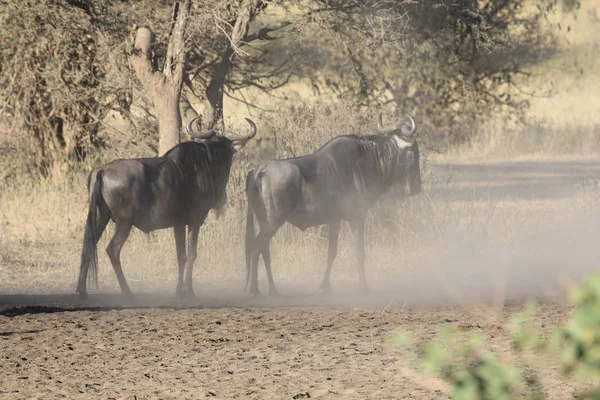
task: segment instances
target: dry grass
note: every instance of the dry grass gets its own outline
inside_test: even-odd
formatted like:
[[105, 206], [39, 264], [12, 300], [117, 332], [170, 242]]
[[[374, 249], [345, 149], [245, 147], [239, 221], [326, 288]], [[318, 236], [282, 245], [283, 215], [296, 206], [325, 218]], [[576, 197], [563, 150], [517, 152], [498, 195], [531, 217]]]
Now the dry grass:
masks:
[[[599, 171], [597, 157], [600, 152], [600, 116], [598, 112], [597, 25], [585, 17], [593, 2], [584, 2], [583, 15], [570, 33], [571, 44], [553, 60], [540, 68], [542, 79], [555, 81], [557, 97], [533, 99], [528, 127], [509, 126], [501, 121], [491, 121], [472, 142], [459, 148], [442, 148], [442, 154], [433, 153], [440, 145], [431, 141], [431, 128], [421, 127], [424, 192], [419, 196], [401, 201], [387, 195], [374, 209], [368, 221], [368, 276], [371, 281], [393, 282], [421, 274], [454, 273], [457, 279], [441, 278], [457, 283], [471, 279], [479, 264], [498, 265], [516, 257], [532, 257], [532, 264], [548, 262], [530, 253], [532, 247], [564, 238], [564, 231], [579, 236], [590, 227], [579, 224], [581, 218], [596, 214], [600, 204], [598, 188]], [[0, 148], [8, 173], [0, 173], [0, 266], [0, 293], [33, 292], [71, 292], [75, 288], [87, 203], [85, 184], [86, 172], [111, 154], [122, 156], [147, 154], [148, 149], [113, 150], [92, 161], [81, 171], [75, 171], [62, 182], [33, 182], [20, 162], [19, 146], [8, 135], [0, 143]], [[247, 171], [261, 160], [311, 153], [334, 135], [374, 132], [377, 110], [357, 111], [326, 96], [315, 102], [309, 89], [296, 82], [285, 95], [289, 102], [282, 101], [282, 92], [267, 100], [255, 93], [245, 93], [254, 103], [271, 105], [276, 100], [280, 106], [279, 112], [251, 116], [259, 123], [259, 139], [236, 159], [229, 185], [229, 203], [225, 215], [217, 221], [212, 213], [201, 232], [194, 282], [199, 289], [228, 285], [241, 288], [244, 276], [243, 241], [246, 208], [243, 184]], [[123, 251], [125, 273], [134, 291], [163, 290], [174, 293], [177, 272], [172, 231], [167, 229], [147, 236], [137, 231], [133, 232]], [[272, 249], [275, 280], [316, 289], [323, 273], [326, 256], [326, 230], [319, 228], [302, 232], [285, 225], [274, 239]], [[345, 226], [340, 239], [340, 249], [332, 277], [333, 286], [345, 282], [355, 286], [357, 279], [351, 234]], [[108, 259], [103, 251], [113, 230], [110, 224], [100, 243], [99, 291], [119, 290]], [[226, 106], [237, 118], [226, 123], [241, 127], [250, 110], [228, 98]], [[584, 75], [571, 64], [574, 59], [584, 68]], [[553, 228], [558, 232], [550, 239], [546, 234]], [[524, 89], [534, 87], [540, 82], [530, 81]], [[580, 259], [575, 267], [584, 265]]]
[[[408, 279], [425, 280], [437, 277], [445, 282], [449, 293], [460, 292], [463, 284], [474, 285], [488, 273], [496, 274], [499, 279], [514, 273], [514, 265], [533, 264], [532, 272], [544, 267], [547, 257], [534, 254], [542, 246], [562, 239], [565, 234], [581, 235], [580, 218], [593, 215], [600, 209], [599, 177], [600, 163], [579, 158], [575, 161], [548, 157], [527, 161], [522, 157], [495, 163], [477, 161], [478, 157], [463, 151], [460, 158], [430, 154], [425, 145], [422, 169], [425, 187], [421, 196], [398, 200], [392, 193], [381, 200], [372, 211], [368, 223], [368, 277], [374, 286], [385, 286]], [[87, 203], [85, 185], [86, 171], [76, 172], [59, 185], [48, 182], [11, 184], [3, 190], [0, 202], [0, 293], [71, 292], [75, 289]], [[236, 159], [229, 186], [229, 203], [225, 215], [218, 221], [212, 213], [201, 231], [194, 281], [198, 290], [232, 287], [241, 290], [244, 277], [243, 246], [246, 207], [243, 186], [245, 173], [257, 160], [246, 161], [242, 155]], [[275, 279], [293, 290], [315, 291], [323, 275], [327, 244], [325, 228], [314, 228], [303, 232], [286, 225], [273, 240], [272, 251]], [[346, 107], [321, 108], [307, 106], [296, 110], [292, 117], [272, 122], [274, 131], [287, 133], [278, 137], [276, 156], [290, 156], [300, 149], [313, 150], [332, 136], [347, 133], [358, 133], [372, 115], [353, 113]], [[123, 262], [126, 276], [134, 291], [157, 291], [174, 292], [177, 274], [172, 230], [163, 230], [147, 236], [138, 231], [133, 232], [123, 251]], [[340, 240], [340, 249], [332, 277], [333, 286], [357, 286], [352, 234], [344, 227]], [[112, 234], [111, 223], [100, 242], [99, 291], [119, 291], [109, 260], [103, 250]], [[572, 270], [592, 268], [579, 260]], [[477, 295], [483, 295], [489, 282], [483, 284]], [[560, 272], [553, 268], [547, 271], [548, 276]], [[260, 281], [266, 284], [261, 267]]]

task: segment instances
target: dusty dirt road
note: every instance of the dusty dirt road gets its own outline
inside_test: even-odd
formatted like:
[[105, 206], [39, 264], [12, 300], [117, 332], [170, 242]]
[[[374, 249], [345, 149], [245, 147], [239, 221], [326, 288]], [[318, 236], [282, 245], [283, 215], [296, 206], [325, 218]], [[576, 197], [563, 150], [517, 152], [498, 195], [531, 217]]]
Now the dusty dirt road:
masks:
[[[389, 278], [382, 276], [371, 279], [372, 295], [357, 295], [354, 287], [333, 283], [336, 294], [329, 297], [315, 294], [316, 290], [298, 289], [292, 281], [279, 286], [287, 295], [277, 299], [252, 298], [238, 288], [198, 290], [199, 298], [189, 305], [174, 301], [171, 291], [140, 293], [134, 302], [124, 303], [117, 293], [94, 294], [82, 304], [72, 292], [72, 282], [65, 283], [63, 292], [44, 293], [37, 287], [11, 285], [0, 297], [0, 399], [98, 398], [177, 399], [219, 398], [284, 399], [318, 398], [329, 399], [435, 399], [448, 397], [448, 387], [441, 381], [409, 369], [409, 352], [393, 346], [390, 339], [399, 328], [407, 331], [418, 340], [431, 340], [440, 324], [482, 334], [485, 347], [509, 362], [516, 360], [509, 341], [507, 320], [523, 306], [519, 298], [547, 293], [547, 288], [556, 288], [555, 275], [568, 272], [575, 280], [595, 268], [599, 247], [589, 241], [572, 239], [575, 232], [588, 239], [598, 232], [576, 228], [566, 232], [567, 238], [557, 237], [519, 247], [528, 251], [508, 260], [462, 251], [452, 260], [444, 260], [445, 277], [437, 280], [426, 274]], [[431, 195], [446, 196], [449, 201], [498, 201], [512, 195], [512, 205], [528, 201], [557, 202], [580, 194], [576, 186], [586, 179], [600, 177], [600, 163], [557, 162], [523, 164], [444, 166], [459, 183], [429, 188]], [[569, 308], [561, 296], [541, 299], [537, 322], [545, 332], [568, 317]], [[544, 367], [541, 379], [549, 399], [571, 398], [578, 388], [560, 378], [552, 367]], [[493, 271], [505, 264], [511, 266], [500, 303], [494, 301]], [[459, 295], [471, 296], [471, 302], [462, 302]]]
[[[0, 397], [4, 399], [55, 398], [130, 398], [193, 399], [209, 397], [223, 398], [280, 399], [318, 398], [327, 399], [430, 399], [447, 398], [448, 389], [444, 383], [408, 369], [408, 353], [392, 345], [391, 340], [396, 329], [404, 329], [422, 341], [432, 338], [440, 324], [451, 325], [465, 331], [482, 333], [486, 346], [508, 361], [513, 360], [506, 324], [508, 316], [519, 308], [509, 306], [491, 318], [488, 310], [455, 307], [410, 309], [397, 306], [357, 308], [341, 307], [278, 307], [273, 303], [259, 308], [232, 307], [216, 308], [164, 308], [78, 307], [74, 309], [55, 307], [6, 308], [0, 315], [0, 346], [2, 361]], [[544, 374], [548, 398], [559, 399], [570, 398], [576, 389], [557, 378], [554, 370], [545, 370]], [[539, 321], [542, 326], [552, 326], [565, 319], [568, 309], [561, 302], [547, 302], [540, 308]]]

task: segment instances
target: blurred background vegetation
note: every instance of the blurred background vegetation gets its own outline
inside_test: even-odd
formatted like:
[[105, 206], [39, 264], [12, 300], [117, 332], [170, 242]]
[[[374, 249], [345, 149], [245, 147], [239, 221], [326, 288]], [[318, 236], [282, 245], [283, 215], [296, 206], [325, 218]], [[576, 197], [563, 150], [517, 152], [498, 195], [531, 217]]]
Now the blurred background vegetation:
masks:
[[[343, 124], [324, 135], [371, 132], [375, 125], [374, 115], [383, 110], [389, 118], [393, 110], [415, 116], [430, 150], [447, 152], [465, 145], [479, 151], [590, 152], [598, 146], [597, 97], [590, 87], [598, 82], [596, 63], [600, 22], [595, 1], [563, 0], [273, 0], [193, 1], [185, 36], [186, 65], [180, 111], [184, 121], [199, 112], [208, 116], [205, 123], [241, 127], [247, 115], [259, 124], [259, 138], [248, 150], [250, 164], [270, 157], [311, 152], [326, 140], [320, 129], [296, 130], [289, 123], [310, 125], [316, 114], [333, 115], [343, 109], [356, 118], [352, 133]], [[85, 169], [114, 157], [150, 156], [157, 153], [159, 115], [130, 66], [133, 38], [138, 27], [149, 27], [155, 35], [152, 62], [158, 71], [164, 65], [171, 28], [174, 1], [58, 0], [23, 1], [2, 0], [0, 12], [0, 43], [3, 55], [0, 59], [0, 146], [3, 184], [25, 175], [60, 179], [70, 170], [83, 164]], [[244, 21], [248, 30], [236, 31]]]

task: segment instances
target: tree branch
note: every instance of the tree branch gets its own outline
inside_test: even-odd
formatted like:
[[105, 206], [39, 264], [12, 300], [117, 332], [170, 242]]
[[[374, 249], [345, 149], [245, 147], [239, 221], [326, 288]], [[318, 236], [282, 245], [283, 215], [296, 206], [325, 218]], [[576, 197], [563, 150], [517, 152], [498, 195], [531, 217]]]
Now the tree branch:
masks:
[[179, 87], [182, 81], [185, 62], [184, 36], [191, 9], [191, 0], [185, 0], [182, 5], [180, 1], [174, 4], [171, 29], [166, 57], [165, 66], [163, 72], [166, 78], [170, 79], [175, 86]]
[[164, 82], [162, 78], [153, 67], [152, 60], [152, 56], [154, 37], [153, 33], [147, 28], [139, 28], [135, 36], [134, 47], [130, 60], [131, 66], [135, 72], [145, 89], [152, 93], [158, 88], [162, 86]]
[[284, 28], [293, 24], [293, 21], [285, 21], [274, 27], [266, 27], [262, 28], [256, 33], [251, 35], [247, 35], [244, 41], [245, 43], [249, 43], [256, 40], [275, 40], [278, 38], [270, 37], [269, 34], [271, 33]]

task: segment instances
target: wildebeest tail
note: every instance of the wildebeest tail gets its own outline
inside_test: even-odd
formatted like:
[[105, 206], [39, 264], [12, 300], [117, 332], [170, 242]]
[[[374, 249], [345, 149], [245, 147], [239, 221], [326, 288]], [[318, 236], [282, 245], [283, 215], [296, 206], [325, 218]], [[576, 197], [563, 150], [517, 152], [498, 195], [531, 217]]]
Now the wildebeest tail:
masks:
[[99, 201], [101, 196], [101, 188], [102, 182], [101, 175], [101, 171], [95, 171], [90, 174], [88, 182], [89, 202], [89, 208], [86, 223], [83, 243], [81, 256], [80, 277], [79, 285], [77, 291], [81, 293], [82, 285], [88, 284], [81, 279], [89, 271], [88, 280], [93, 279], [97, 287], [97, 268], [98, 264], [97, 247], [98, 238], [96, 237], [97, 231]]
[[254, 224], [254, 216], [253, 201], [255, 197], [257, 187], [254, 178], [254, 171], [250, 171], [247, 176], [246, 183], [247, 207], [247, 215], [245, 239], [245, 250], [246, 272], [246, 280], [245, 287], [247, 290], [250, 279], [252, 253], [256, 236]]

